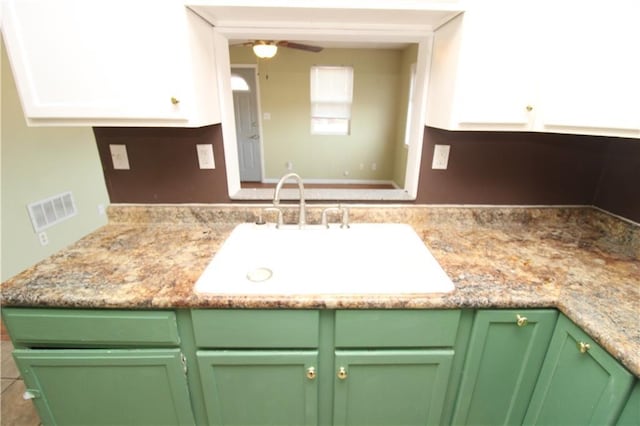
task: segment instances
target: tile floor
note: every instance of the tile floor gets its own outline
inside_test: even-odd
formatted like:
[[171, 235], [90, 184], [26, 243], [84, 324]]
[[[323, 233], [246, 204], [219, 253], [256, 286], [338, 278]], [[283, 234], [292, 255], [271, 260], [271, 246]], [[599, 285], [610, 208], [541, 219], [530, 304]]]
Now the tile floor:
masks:
[[0, 426], [36, 426], [40, 425], [40, 420], [31, 401], [22, 398], [25, 387], [11, 354], [13, 347], [11, 340], [4, 340], [5, 336], [2, 336], [1, 345], [1, 358], [0, 373], [1, 377], [0, 412]]

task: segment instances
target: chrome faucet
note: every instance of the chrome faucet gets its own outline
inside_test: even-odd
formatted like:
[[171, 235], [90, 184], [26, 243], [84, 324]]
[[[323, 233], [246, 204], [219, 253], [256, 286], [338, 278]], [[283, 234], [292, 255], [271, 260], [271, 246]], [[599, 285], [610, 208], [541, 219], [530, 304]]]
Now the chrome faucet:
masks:
[[304, 187], [302, 178], [298, 174], [294, 173], [290, 173], [285, 175], [281, 178], [277, 184], [274, 192], [274, 196], [273, 203], [274, 207], [278, 207], [280, 202], [280, 192], [284, 183], [290, 178], [294, 178], [297, 180], [299, 192], [299, 218], [298, 225], [301, 227], [306, 224], [306, 213], [304, 195]]

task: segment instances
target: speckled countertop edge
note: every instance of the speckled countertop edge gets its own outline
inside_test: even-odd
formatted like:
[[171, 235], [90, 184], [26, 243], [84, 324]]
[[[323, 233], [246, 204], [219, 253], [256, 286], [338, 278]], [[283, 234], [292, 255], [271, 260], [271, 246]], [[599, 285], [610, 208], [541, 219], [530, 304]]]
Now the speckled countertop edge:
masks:
[[[640, 333], [636, 318], [640, 309], [640, 232], [638, 227], [596, 210], [587, 208], [479, 208], [404, 206], [352, 206], [351, 217], [353, 222], [398, 222], [411, 224], [455, 283], [457, 289], [451, 294], [415, 295], [318, 295], [222, 296], [193, 294], [193, 285], [211, 257], [237, 223], [255, 221], [260, 213], [260, 206], [113, 206], [109, 208], [110, 223], [75, 244], [2, 284], [2, 305], [7, 306], [29, 306], [150, 309], [187, 308], [405, 309], [496, 308], [558, 308], [640, 378]], [[310, 222], [319, 220], [321, 208], [309, 206]]]

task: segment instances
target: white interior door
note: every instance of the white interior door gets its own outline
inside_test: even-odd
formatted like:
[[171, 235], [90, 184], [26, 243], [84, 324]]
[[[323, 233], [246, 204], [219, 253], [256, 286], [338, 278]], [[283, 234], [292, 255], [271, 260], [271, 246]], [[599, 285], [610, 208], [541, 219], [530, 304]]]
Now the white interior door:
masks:
[[238, 154], [240, 177], [241, 182], [251, 181], [252, 182], [262, 182], [262, 168], [260, 134], [258, 107], [257, 84], [256, 79], [255, 68], [246, 68], [232, 67], [231, 72], [232, 76], [238, 76], [245, 80], [249, 90], [233, 90], [233, 99], [238, 149]]

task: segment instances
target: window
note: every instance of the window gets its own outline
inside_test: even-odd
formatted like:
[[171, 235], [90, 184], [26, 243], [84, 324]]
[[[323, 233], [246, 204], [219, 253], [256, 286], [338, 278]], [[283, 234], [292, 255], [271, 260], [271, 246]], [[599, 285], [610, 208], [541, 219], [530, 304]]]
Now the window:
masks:
[[312, 66], [310, 76], [311, 122], [311, 134], [334, 135], [348, 135], [350, 129], [351, 109], [353, 94], [353, 68], [338, 66]]
[[231, 85], [232, 91], [246, 92], [250, 91], [248, 84], [245, 79], [241, 76], [237, 74], [231, 74]]
[[408, 100], [406, 121], [405, 130], [404, 141], [405, 147], [409, 145], [411, 134], [412, 120], [413, 110], [413, 106], [414, 90], [416, 74], [416, 65], [415, 63], [411, 65], [409, 81], [409, 87]]

